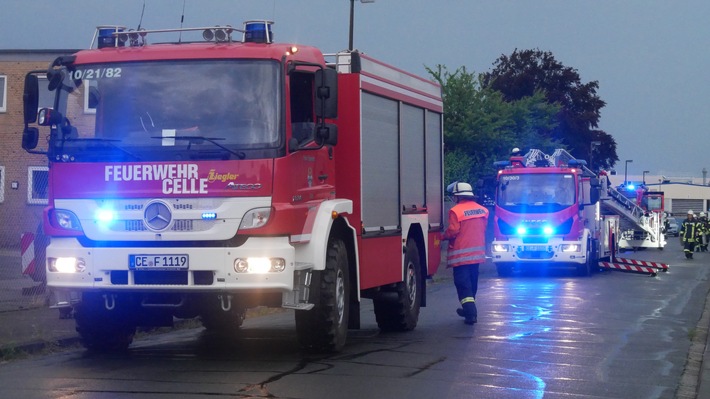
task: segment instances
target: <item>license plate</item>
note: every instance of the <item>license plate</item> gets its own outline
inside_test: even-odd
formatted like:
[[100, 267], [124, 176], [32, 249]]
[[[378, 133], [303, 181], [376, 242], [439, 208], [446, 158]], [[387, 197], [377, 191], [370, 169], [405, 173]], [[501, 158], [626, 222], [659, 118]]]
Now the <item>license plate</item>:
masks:
[[189, 256], [186, 254], [163, 254], [159, 255], [149, 254], [136, 254], [134, 255], [129, 255], [129, 267], [132, 269], [141, 268], [146, 269], [188, 269], [189, 265]]
[[522, 251], [527, 252], [540, 252], [547, 251], [547, 245], [525, 245], [523, 246], [522, 247]]

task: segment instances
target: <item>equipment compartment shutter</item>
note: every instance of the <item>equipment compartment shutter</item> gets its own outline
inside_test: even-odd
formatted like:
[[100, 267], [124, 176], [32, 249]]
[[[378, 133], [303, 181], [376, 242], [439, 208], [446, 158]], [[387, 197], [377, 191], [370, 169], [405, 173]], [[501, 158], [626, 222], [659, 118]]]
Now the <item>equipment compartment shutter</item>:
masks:
[[400, 141], [402, 162], [400, 186], [403, 210], [423, 209], [426, 200], [425, 195], [425, 155], [424, 151], [425, 141], [425, 125], [424, 110], [407, 104], [402, 104], [402, 122], [401, 137]]
[[427, 110], [426, 117], [426, 202], [428, 210], [430, 224], [435, 230], [439, 228], [442, 222], [443, 180], [442, 147], [443, 145], [441, 132], [442, 126], [441, 114]]
[[671, 205], [671, 212], [674, 216], [681, 217], [686, 215], [688, 210], [693, 210], [696, 215], [703, 210], [703, 199], [677, 199], [673, 198]]
[[393, 230], [398, 228], [400, 212], [399, 205], [399, 115], [398, 102], [367, 93], [362, 93], [362, 160], [361, 164], [362, 172], [362, 218], [365, 231]]

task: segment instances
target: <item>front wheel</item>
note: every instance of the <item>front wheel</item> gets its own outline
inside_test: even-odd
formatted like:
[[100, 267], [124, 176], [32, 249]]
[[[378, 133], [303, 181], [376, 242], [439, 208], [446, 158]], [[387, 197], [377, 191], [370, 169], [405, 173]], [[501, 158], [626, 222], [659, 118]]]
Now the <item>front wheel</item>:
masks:
[[207, 331], [227, 335], [233, 335], [238, 332], [246, 316], [246, 308], [230, 301], [228, 309], [224, 310], [222, 307], [222, 298], [214, 298], [214, 300], [208, 303], [200, 318], [203, 325]]
[[111, 310], [106, 308], [107, 299], [102, 295], [85, 293], [81, 302], [75, 308], [76, 329], [80, 336], [82, 344], [88, 349], [100, 352], [113, 352], [126, 350], [133, 340], [136, 329], [136, 325], [131, 316], [131, 308], [127, 302], [116, 299], [108, 302], [114, 306]]
[[505, 263], [496, 263], [496, 267], [497, 273], [499, 277], [510, 277], [513, 273], [513, 269], [511, 264]]
[[333, 352], [340, 351], [346, 343], [349, 312], [349, 302], [350, 292], [348, 258], [346, 246], [341, 239], [331, 238], [328, 244], [325, 270], [314, 272], [311, 292], [311, 296], [315, 298], [314, 302], [315, 306], [309, 310], [299, 310], [295, 312], [296, 328], [299, 341], [306, 350], [317, 352]]
[[394, 288], [395, 297], [391, 298], [387, 297], [379, 299], [373, 301], [377, 324], [382, 331], [408, 331], [412, 330], [416, 327], [420, 310], [422, 298], [422, 286], [421, 267], [417, 242], [411, 239], [407, 241], [404, 263], [404, 281], [397, 283]]

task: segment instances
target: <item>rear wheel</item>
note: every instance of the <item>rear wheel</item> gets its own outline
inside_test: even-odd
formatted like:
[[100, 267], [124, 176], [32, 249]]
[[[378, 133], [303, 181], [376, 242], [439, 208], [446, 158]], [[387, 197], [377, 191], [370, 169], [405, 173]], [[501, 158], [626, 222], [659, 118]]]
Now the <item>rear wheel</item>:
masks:
[[407, 241], [404, 263], [404, 281], [397, 283], [394, 288], [394, 294], [391, 298], [387, 297], [380, 298], [373, 301], [376, 320], [380, 329], [384, 331], [407, 331], [412, 330], [416, 327], [420, 310], [422, 297], [422, 289], [421, 268], [418, 247], [415, 241], [411, 239]]
[[300, 310], [295, 312], [296, 328], [299, 341], [305, 349], [315, 352], [332, 352], [341, 350], [346, 342], [349, 313], [349, 301], [350, 293], [348, 259], [346, 246], [342, 240], [335, 238], [330, 238], [328, 246], [325, 270], [314, 272], [313, 285], [318, 285], [311, 288], [311, 296], [315, 297], [314, 306], [311, 310]]
[[[107, 299], [102, 295], [85, 293], [81, 302], [75, 308], [76, 329], [80, 336], [82, 344], [88, 349], [103, 352], [125, 351], [131, 343], [135, 334], [136, 328], [135, 322], [131, 317], [131, 310], [129, 304], [123, 301]], [[106, 307], [107, 303], [114, 307], [109, 311]]]

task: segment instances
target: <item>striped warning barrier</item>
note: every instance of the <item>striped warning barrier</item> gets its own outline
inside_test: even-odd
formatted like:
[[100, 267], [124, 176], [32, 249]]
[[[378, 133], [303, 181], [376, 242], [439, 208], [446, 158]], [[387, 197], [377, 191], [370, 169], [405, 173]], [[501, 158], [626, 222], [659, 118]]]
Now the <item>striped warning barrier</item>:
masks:
[[653, 268], [658, 269], [664, 272], [667, 272], [669, 268], [669, 265], [664, 263], [647, 261], [638, 260], [625, 258], [614, 258], [613, 261], [617, 263], [629, 264], [633, 265], [642, 266], [652, 267]]
[[30, 232], [24, 232], [21, 236], [21, 244], [22, 274], [32, 276], [35, 272], [35, 265], [34, 234]]
[[653, 267], [640, 265], [601, 261], [603, 262], [599, 262], [599, 267], [604, 269], [615, 270], [630, 272], [648, 274], [652, 276], [657, 276], [657, 269]]

